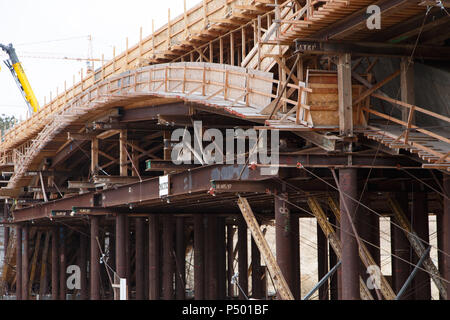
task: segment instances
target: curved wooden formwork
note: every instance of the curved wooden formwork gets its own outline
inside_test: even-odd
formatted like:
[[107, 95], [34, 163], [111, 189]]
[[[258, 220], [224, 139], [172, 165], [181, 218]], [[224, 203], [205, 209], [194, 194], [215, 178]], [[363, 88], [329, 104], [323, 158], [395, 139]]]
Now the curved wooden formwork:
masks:
[[43, 128], [33, 140], [29, 141], [19, 150], [15, 149], [13, 156], [15, 167], [14, 174], [9, 181], [7, 188], [14, 189], [34, 159], [53, 138], [73, 122], [88, 114], [131, 100], [135, 101], [140, 99], [145, 100], [151, 97], [158, 97], [170, 99], [175, 99], [221, 109], [234, 115], [246, 118], [265, 118], [260, 113], [271, 101], [276, 96], [271, 92], [279, 85], [279, 81], [273, 80], [273, 74], [240, 67], [207, 63], [190, 63], [186, 62], [154, 65], [123, 73], [117, 76], [112, 77], [80, 93], [41, 120], [40, 124]]

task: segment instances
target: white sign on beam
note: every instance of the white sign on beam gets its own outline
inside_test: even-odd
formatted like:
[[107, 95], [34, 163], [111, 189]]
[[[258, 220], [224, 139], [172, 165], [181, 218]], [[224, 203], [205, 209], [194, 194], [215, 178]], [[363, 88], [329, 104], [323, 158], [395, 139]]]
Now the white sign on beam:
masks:
[[169, 181], [169, 176], [167, 175], [163, 176], [160, 176], [159, 179], [159, 194], [160, 198], [165, 197], [167, 197], [169, 194], [169, 190], [170, 186]]

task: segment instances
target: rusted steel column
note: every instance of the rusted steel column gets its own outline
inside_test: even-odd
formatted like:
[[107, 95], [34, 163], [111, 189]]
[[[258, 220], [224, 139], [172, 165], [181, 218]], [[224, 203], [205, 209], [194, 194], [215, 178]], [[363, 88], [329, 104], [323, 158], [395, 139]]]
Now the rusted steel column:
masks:
[[234, 261], [234, 240], [233, 242], [235, 232], [234, 225], [228, 224], [227, 227], [227, 289], [228, 287], [227, 293], [229, 298], [232, 298], [234, 295], [234, 285], [230, 282], [232, 282], [232, 277], [234, 273], [234, 269], [233, 265]]
[[52, 267], [51, 269], [52, 275], [51, 279], [52, 283], [52, 300], [58, 300], [59, 298], [59, 278], [58, 276], [59, 272], [59, 255], [58, 251], [59, 247], [58, 242], [59, 244], [59, 235], [58, 228], [53, 226], [52, 231]]
[[124, 235], [125, 247], [125, 255], [126, 275], [126, 279], [128, 290], [128, 296], [131, 297], [131, 288], [132, 290], [131, 282], [132, 284], [131, 277], [131, 262], [132, 252], [131, 243], [130, 236], [131, 238], [130, 227], [130, 219], [127, 214], [126, 216], [125, 214], [125, 231]]
[[[247, 226], [245, 221], [243, 217], [239, 215], [238, 222], [238, 259], [239, 285], [244, 292], [248, 297], [248, 241]], [[239, 299], [241, 300], [246, 299], [242, 293], [239, 289]]]
[[[318, 267], [318, 281], [324, 277], [327, 273], [329, 269], [328, 266], [328, 243], [327, 239], [318, 223], [317, 226], [317, 245]], [[327, 281], [318, 289], [319, 296], [319, 300], [329, 300], [329, 294], [328, 296], [329, 288], [329, 284], [328, 286], [329, 281]]]
[[205, 271], [204, 264], [205, 252], [204, 217], [203, 215], [195, 215], [194, 218], [194, 296], [196, 300], [201, 300], [205, 299], [205, 279], [204, 275]]
[[[416, 233], [419, 238], [423, 240], [427, 243], [429, 242], [429, 231], [428, 210], [426, 193], [423, 191], [413, 192], [412, 211], [412, 228]], [[419, 270], [414, 278], [415, 300], [431, 300], [431, 280], [427, 272]], [[418, 262], [420, 258], [414, 253], [416, 259], [414, 259], [414, 263]]]
[[[338, 279], [341, 275], [340, 268], [338, 268], [338, 270], [331, 276], [329, 280], [330, 286], [330, 300], [338, 300], [339, 298], [339, 290], [338, 285], [339, 281]], [[329, 265], [331, 268], [337, 264], [338, 260], [336, 255], [331, 245], [331, 244], [328, 245], [329, 257]], [[336, 223], [336, 218], [334, 215], [330, 215], [329, 218], [329, 222], [333, 227], [336, 231], [336, 233], [339, 237], [340, 231], [335, 227]]]
[[[4, 227], [4, 244], [3, 242], [4, 250], [4, 259], [6, 258], [8, 245], [9, 243], [9, 235], [10, 229], [5, 224]], [[7, 205], [7, 200], [5, 200], [4, 207], [4, 216], [5, 222], [8, 217], [9, 211], [8, 203]]]
[[225, 218], [219, 217], [217, 223], [217, 241], [218, 247], [217, 245], [218, 257], [218, 299], [222, 300], [226, 298], [226, 250], [225, 227]]
[[[396, 256], [392, 256], [392, 279], [393, 289], [397, 294], [412, 271], [410, 265], [406, 262], [410, 260], [411, 254], [409, 241], [407, 239], [403, 230], [391, 223], [391, 253]], [[407, 217], [409, 216], [408, 195], [405, 191], [401, 193], [397, 193], [395, 196], [400, 206]], [[401, 298], [403, 300], [408, 300], [412, 298], [411, 289], [407, 290]], [[398, 225], [398, 223], [393, 217], [391, 219]]]
[[90, 216], [90, 300], [100, 300], [100, 253], [97, 240], [99, 236], [99, 216]]
[[206, 270], [206, 275], [207, 279], [206, 284], [207, 288], [206, 293], [207, 294], [206, 298], [210, 300], [218, 299], [218, 254], [217, 249], [218, 245], [217, 236], [217, 217], [213, 216], [207, 216], [207, 224], [206, 233], [207, 237], [205, 241], [206, 249], [206, 260], [207, 262], [205, 266]]
[[[351, 168], [339, 169], [339, 181], [341, 194], [340, 197], [341, 219], [340, 227], [341, 227], [340, 237], [342, 245], [342, 263], [341, 267], [342, 287], [342, 300], [356, 300], [360, 299], [359, 280], [359, 255], [357, 242], [351, 225], [355, 220], [357, 203], [349, 198], [358, 199], [357, 182], [357, 169]], [[347, 213], [351, 216], [351, 220], [349, 220]]]
[[173, 254], [174, 246], [174, 223], [173, 216], [163, 216], [163, 230], [162, 234], [163, 238], [163, 266], [162, 275], [163, 273], [162, 282], [162, 295], [164, 300], [172, 300], [174, 297], [174, 285], [173, 278], [175, 270], [175, 263]]
[[22, 287], [21, 285], [22, 293], [22, 300], [28, 300], [28, 285], [29, 275], [28, 271], [29, 267], [29, 228], [26, 224], [22, 229], [23, 241], [23, 249], [22, 256], [23, 254], [22, 263]]
[[251, 244], [251, 251], [252, 273], [252, 298], [258, 299], [262, 299], [263, 297], [262, 277], [261, 258], [259, 250], [252, 237]]
[[294, 277], [295, 261], [296, 257], [293, 246], [294, 242], [293, 237], [292, 223], [293, 219], [292, 219], [286, 202], [287, 198], [287, 194], [282, 194], [279, 196], [275, 196], [275, 226], [276, 248], [276, 259], [281, 270], [291, 291], [294, 292], [296, 287]]
[[145, 218], [144, 225], [144, 284], [145, 282], [144, 291], [144, 299], [147, 300], [149, 299], [149, 268], [150, 270], [149, 261], [149, 230], [147, 222], [148, 222], [148, 218]]
[[[442, 224], [443, 214], [437, 214], [436, 217], [436, 226], [437, 242], [437, 246], [439, 250], [437, 255], [438, 259], [438, 269], [442, 277], [444, 278], [443, 273], [445, 269], [444, 263], [445, 257], [442, 251], [444, 249], [443, 247], [443, 243]], [[439, 299], [443, 301], [443, 298], [441, 294], [439, 294]]]
[[18, 300], [22, 300], [22, 282], [23, 284], [22, 277], [22, 227], [18, 225], [16, 227], [16, 282], [16, 299]]
[[[126, 249], [126, 238], [127, 234], [126, 225], [126, 214], [118, 214], [117, 213], [115, 223], [116, 221], [116, 271], [119, 278], [127, 278], [127, 265], [126, 256], [127, 258]], [[128, 280], [127, 285], [129, 286]]]
[[160, 244], [159, 217], [156, 215], [150, 215], [149, 218], [149, 300], [159, 300], [160, 298]]
[[186, 279], [185, 268], [185, 263], [186, 259], [185, 258], [186, 250], [184, 228], [184, 218], [178, 216], [176, 219], [176, 273], [175, 277], [176, 289], [176, 300], [185, 300], [185, 287], [186, 289], [185, 283]]
[[293, 282], [292, 293], [295, 299], [300, 300], [301, 291], [300, 280], [300, 260], [299, 225], [299, 216], [291, 216], [291, 231], [292, 235], [291, 239], [292, 243], [291, 245], [294, 264], [293, 265]]
[[[444, 192], [445, 196], [444, 199], [444, 207], [442, 217], [442, 249], [445, 254], [443, 255], [444, 259], [444, 269], [441, 275], [448, 281], [450, 281], [450, 198], [450, 176], [444, 173], [443, 182]], [[447, 294], [449, 300], [450, 298], [450, 284], [447, 283]]]
[[135, 256], [135, 266], [136, 288], [136, 300], [141, 300], [145, 299], [145, 295], [144, 265], [144, 225], [145, 221], [144, 218], [135, 218], [135, 251], [136, 249]]
[[[358, 209], [358, 213], [356, 217], [356, 224], [359, 231], [359, 235], [363, 240], [367, 241], [366, 246], [367, 249], [373, 258], [377, 266], [380, 266], [380, 250], [372, 245], [373, 244], [379, 247], [380, 243], [379, 224], [379, 217], [374, 213], [368, 210], [364, 205], [370, 208], [369, 194], [366, 189], [362, 198], [362, 204], [359, 204]], [[360, 274], [364, 282], [366, 282], [370, 276], [365, 265], [361, 261], [360, 266]], [[374, 290], [372, 292], [374, 299], [378, 299], [378, 298]]]
[[79, 248], [80, 256], [79, 255], [80, 259], [79, 258], [80, 264], [80, 299], [83, 300], [87, 300], [88, 298], [88, 292], [87, 263], [87, 259], [88, 245], [87, 236], [83, 233], [82, 232], [79, 236], [80, 244], [80, 250]]
[[59, 282], [59, 299], [62, 300], [66, 300], [66, 287], [67, 289], [66, 282], [66, 250], [65, 246], [66, 240], [66, 234], [65, 229], [64, 227], [60, 227], [59, 232], [60, 239], [59, 240], [59, 265], [60, 269], [59, 274], [60, 277]]

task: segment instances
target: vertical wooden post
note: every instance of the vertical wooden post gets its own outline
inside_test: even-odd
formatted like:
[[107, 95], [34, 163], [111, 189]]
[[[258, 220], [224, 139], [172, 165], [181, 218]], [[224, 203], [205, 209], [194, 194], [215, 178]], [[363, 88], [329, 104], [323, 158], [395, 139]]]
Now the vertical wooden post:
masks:
[[93, 138], [91, 141], [91, 173], [92, 175], [96, 175], [98, 171], [98, 156], [99, 146], [99, 142], [98, 138]]
[[224, 63], [224, 59], [222, 58], [224, 58], [223, 51], [224, 50], [223, 37], [220, 37], [219, 42], [219, 63], [222, 64]]
[[[411, 104], [415, 104], [414, 89], [414, 65], [413, 61], [409, 62], [409, 57], [403, 57], [400, 62], [400, 77], [401, 97], [401, 101]], [[407, 122], [409, 113], [409, 108], [405, 108], [401, 107], [402, 117], [402, 121]], [[414, 120], [412, 120], [412, 124], [414, 124]]]
[[245, 59], [246, 55], [246, 28], [244, 27], [243, 26], [241, 30], [241, 34], [242, 56], [242, 62]]
[[234, 40], [234, 33], [232, 32], [230, 32], [230, 64], [233, 65], [235, 64], [235, 59]]
[[145, 289], [144, 280], [144, 223], [145, 219], [140, 217], [135, 219], [135, 246], [136, 250], [135, 261], [135, 268], [136, 290], [136, 300], [144, 300], [144, 287]]
[[353, 136], [353, 125], [352, 102], [352, 93], [351, 70], [351, 55], [347, 53], [339, 55], [339, 60], [337, 68], [338, 70], [338, 88], [339, 110], [339, 120], [340, 134], [347, 136]]
[[119, 150], [120, 172], [120, 176], [126, 176], [128, 175], [127, 154], [127, 149], [126, 151], [127, 145], [127, 131], [125, 128], [124, 130], [120, 130], [120, 145]]

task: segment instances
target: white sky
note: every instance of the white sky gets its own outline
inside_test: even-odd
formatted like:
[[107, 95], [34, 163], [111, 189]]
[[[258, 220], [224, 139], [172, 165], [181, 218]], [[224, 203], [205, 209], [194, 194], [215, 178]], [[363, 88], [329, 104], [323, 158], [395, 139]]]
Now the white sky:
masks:
[[[139, 29], [143, 26], [143, 37], [150, 35], [152, 28], [152, 19], [155, 19], [155, 30], [167, 23], [169, 7], [172, 19], [183, 12], [183, 0], [128, 0], [124, 1], [110, 0], [0, 0], [0, 43], [5, 44], [13, 43], [34, 91], [42, 107], [46, 95], [48, 103], [50, 90], [55, 97], [57, 86], [60, 93], [63, 89], [65, 80], [69, 88], [73, 83], [73, 75], [76, 75], [76, 81], [80, 80], [80, 68], [86, 69], [86, 62], [55, 59], [40, 59], [31, 57], [67, 57], [86, 58], [88, 54], [88, 35], [92, 35], [93, 57], [100, 59], [103, 52], [106, 60], [112, 58], [113, 46], [116, 46], [116, 55], [125, 50], [127, 36], [129, 40], [129, 47], [139, 41]], [[1, 67], [0, 76], [0, 113], [26, 118], [27, 107], [13, 78], [3, 62], [7, 56], [0, 50]], [[187, 0], [188, 10], [201, 0]], [[71, 40], [55, 41], [53, 40], [72, 38]], [[95, 68], [101, 65], [97, 62]]]

